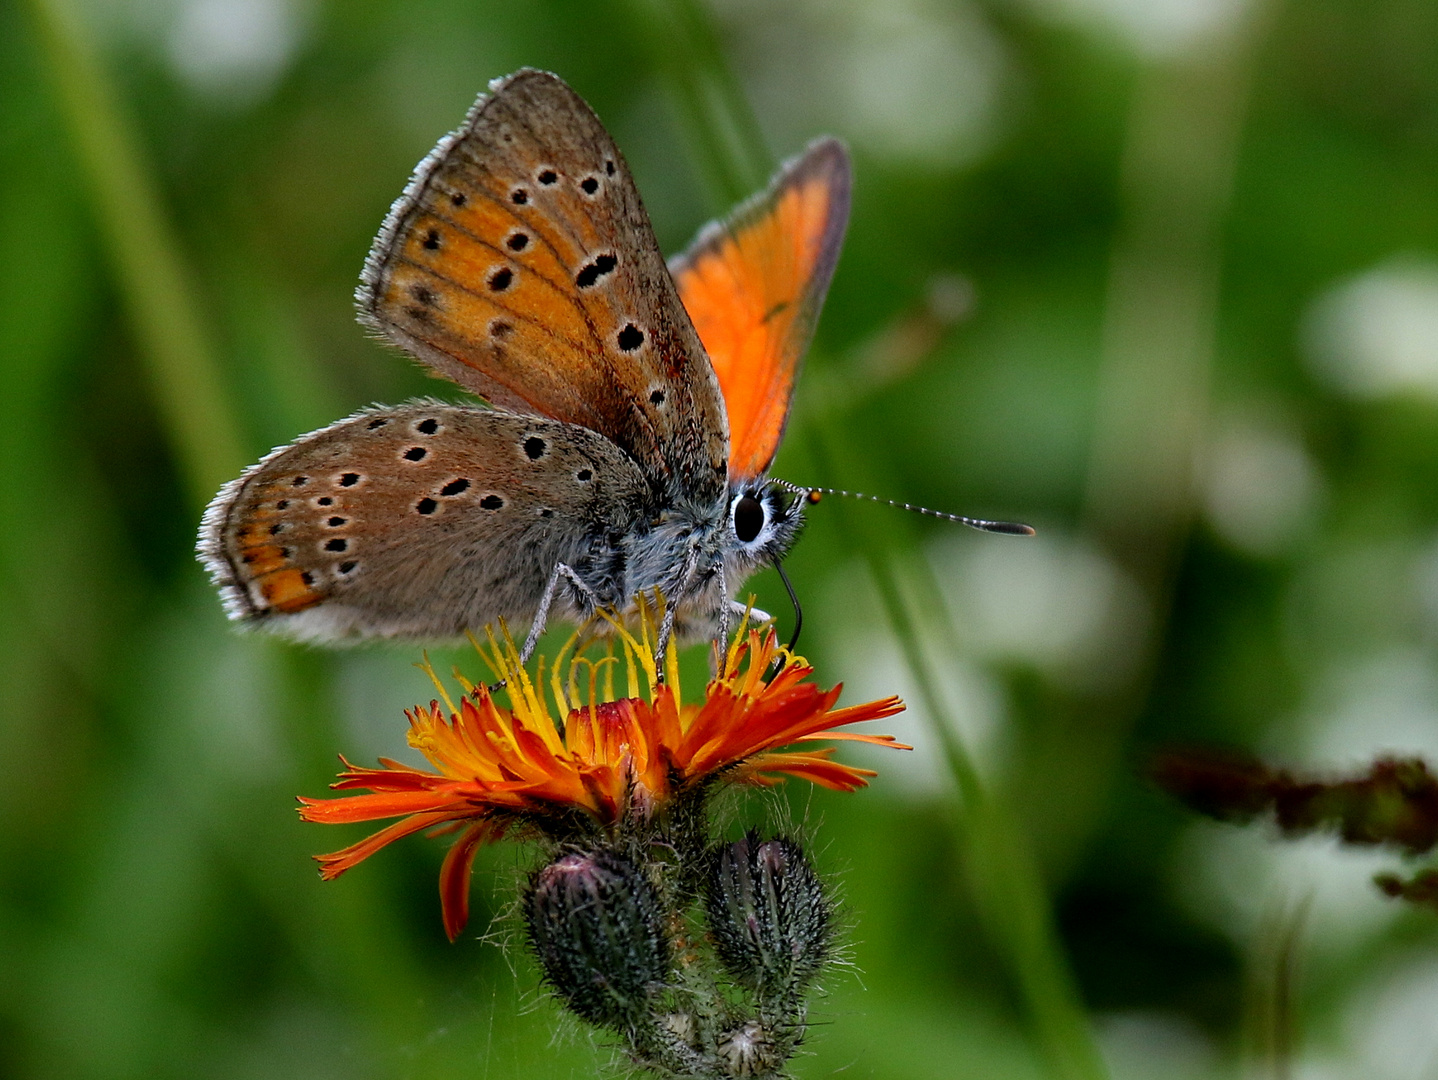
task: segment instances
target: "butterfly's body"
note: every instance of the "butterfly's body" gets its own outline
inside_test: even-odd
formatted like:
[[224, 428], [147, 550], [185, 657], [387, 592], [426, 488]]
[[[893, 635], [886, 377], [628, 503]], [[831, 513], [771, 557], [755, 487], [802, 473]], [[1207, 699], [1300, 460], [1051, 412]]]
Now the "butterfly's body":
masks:
[[[775, 563], [788, 551], [802, 526], [802, 501], [791, 501], [761, 478], [729, 489], [724, 500], [706, 507], [686, 503], [662, 510], [649, 527], [638, 529], [623, 541], [625, 584], [616, 601], [659, 587], [663, 595], [680, 598], [676, 628], [682, 640], [720, 637], [735, 606], [735, 592], [756, 569]], [[760, 533], [751, 540], [743, 540], [733, 521], [736, 506], [746, 499], [758, 500], [765, 509]]]
[[526, 70], [499, 82], [420, 166], [379, 233], [356, 294], [361, 321], [489, 403], [491, 408], [422, 402], [361, 412], [272, 453], [221, 492], [207, 513], [199, 548], [234, 617], [309, 641], [378, 637], [449, 638], [498, 620], [533, 623], [526, 653], [548, 618], [582, 621], [600, 607], [624, 610], [642, 593], [663, 593], [674, 631], [687, 638], [718, 636], [727, 625], [735, 592], [753, 570], [781, 558], [801, 526], [800, 505], [768, 482], [766, 473], [781, 436], [799, 363], [835, 263], [848, 209], [849, 162], [840, 144], [825, 140], [783, 171], [769, 191], [667, 268], [621, 156], [589, 108], [555, 76]]

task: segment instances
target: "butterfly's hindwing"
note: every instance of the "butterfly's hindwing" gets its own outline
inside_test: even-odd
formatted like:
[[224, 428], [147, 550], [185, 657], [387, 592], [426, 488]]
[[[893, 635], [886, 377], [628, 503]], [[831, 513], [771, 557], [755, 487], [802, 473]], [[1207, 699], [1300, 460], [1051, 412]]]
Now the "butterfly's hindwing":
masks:
[[295, 637], [331, 640], [354, 636], [449, 638], [504, 617], [518, 622], [532, 615], [557, 562], [569, 563], [597, 581], [605, 577], [600, 561], [613, 551], [611, 539], [642, 527], [650, 511], [648, 483], [630, 460], [603, 437], [578, 426], [500, 411], [417, 402], [400, 408], [367, 410], [276, 451], [220, 493], [206, 517], [200, 550], [234, 617], [254, 621]]

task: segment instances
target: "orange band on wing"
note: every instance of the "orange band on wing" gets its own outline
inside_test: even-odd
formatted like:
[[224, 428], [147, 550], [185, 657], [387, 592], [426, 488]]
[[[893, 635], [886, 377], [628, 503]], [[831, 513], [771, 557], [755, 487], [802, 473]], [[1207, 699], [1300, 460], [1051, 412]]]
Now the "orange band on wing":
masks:
[[728, 225], [702, 235], [694, 248], [673, 267], [682, 300], [716, 372], [728, 415], [730, 438], [730, 481], [761, 475], [773, 459], [782, 436], [802, 354], [808, 344], [833, 268], [848, 211], [848, 159], [839, 143], [826, 140], [788, 170], [758, 203], [742, 209]]
[[262, 594], [270, 607], [282, 613], [292, 614], [323, 600], [323, 594], [313, 589], [304, 572], [296, 568], [286, 568], [260, 576], [259, 583]]

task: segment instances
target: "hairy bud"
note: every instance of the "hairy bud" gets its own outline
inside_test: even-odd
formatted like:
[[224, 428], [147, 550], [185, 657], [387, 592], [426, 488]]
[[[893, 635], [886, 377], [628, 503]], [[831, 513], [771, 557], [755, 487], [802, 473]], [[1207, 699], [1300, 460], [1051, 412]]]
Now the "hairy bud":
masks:
[[536, 873], [523, 905], [530, 941], [552, 988], [577, 1015], [596, 1024], [623, 1031], [642, 1020], [653, 992], [669, 978], [669, 952], [658, 895], [642, 871], [626, 858], [607, 849], [564, 856]]
[[716, 850], [712, 857], [705, 898], [708, 920], [720, 961], [737, 981], [767, 997], [798, 993], [829, 959], [833, 930], [832, 909], [822, 884], [799, 845], [784, 837], [761, 842], [752, 830], [745, 838]]

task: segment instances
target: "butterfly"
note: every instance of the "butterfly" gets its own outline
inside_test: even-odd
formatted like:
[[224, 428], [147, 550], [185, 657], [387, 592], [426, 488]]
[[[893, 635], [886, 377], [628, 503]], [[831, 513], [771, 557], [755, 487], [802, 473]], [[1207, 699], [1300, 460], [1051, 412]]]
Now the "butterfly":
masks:
[[666, 604], [657, 649], [661, 658], [671, 637], [723, 640], [738, 605], [733, 596], [747, 576], [784, 556], [802, 527], [803, 498], [767, 476], [789, 416], [797, 376], [837, 262], [850, 208], [851, 165], [842, 143], [822, 138], [781, 169], [771, 184], [666, 265], [625, 160], [588, 104], [554, 74], [527, 68], [491, 84], [461, 125], [424, 159], [385, 220], [366, 261], [356, 296], [360, 322], [488, 406], [421, 401], [366, 409], [277, 449], [221, 490], [204, 515], [198, 548], [231, 618], [302, 640], [337, 641], [377, 637], [452, 638], [501, 619], [532, 624], [521, 654], [527, 659], [550, 619], [584, 622], [601, 609], [623, 610], [656, 591]]

